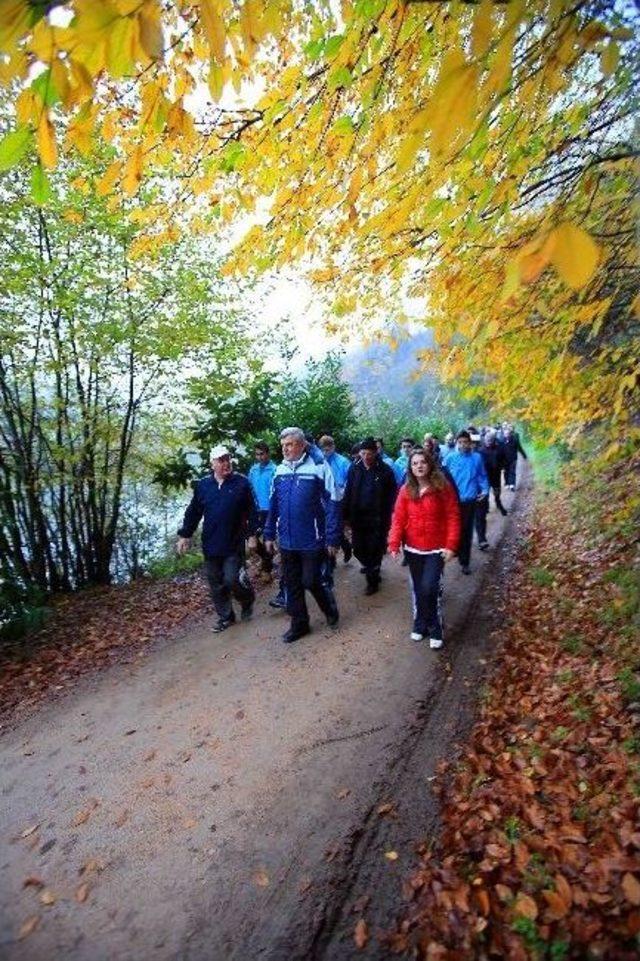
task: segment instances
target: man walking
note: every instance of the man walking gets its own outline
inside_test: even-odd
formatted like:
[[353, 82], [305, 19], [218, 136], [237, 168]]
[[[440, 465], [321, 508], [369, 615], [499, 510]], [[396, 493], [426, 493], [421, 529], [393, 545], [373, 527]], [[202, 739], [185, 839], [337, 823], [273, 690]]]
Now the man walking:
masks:
[[[503, 446], [497, 442], [496, 431], [492, 428], [487, 428], [483, 436], [480, 452], [491, 490], [493, 491], [496, 507], [504, 517], [508, 514], [504, 507], [501, 500], [501, 474], [505, 464]], [[489, 509], [489, 496], [477, 504], [475, 516], [475, 526], [480, 549], [486, 551], [489, 547], [486, 536], [487, 516]]]
[[489, 485], [481, 455], [472, 449], [472, 440], [468, 430], [460, 430], [457, 436], [457, 449], [452, 451], [446, 456], [444, 464], [454, 481], [460, 498], [461, 522], [462, 527], [458, 558], [463, 574], [470, 574], [470, 558], [476, 506], [482, 499], [488, 497]]
[[400, 453], [398, 457], [394, 462], [394, 473], [399, 486], [403, 483], [406, 477], [409, 457], [411, 452], [415, 446], [415, 441], [411, 438], [406, 437], [401, 440], [400, 449]]
[[516, 483], [516, 472], [518, 453], [526, 460], [527, 456], [521, 444], [519, 436], [510, 423], [504, 423], [502, 433], [502, 441], [504, 450], [505, 462], [504, 471], [505, 481], [505, 485], [510, 491], [515, 491]]
[[271, 575], [273, 567], [273, 557], [265, 548], [261, 538], [268, 512], [271, 487], [276, 468], [275, 463], [271, 459], [268, 445], [262, 441], [258, 441], [254, 447], [255, 462], [249, 470], [248, 476], [258, 508], [257, 533], [257, 552], [261, 560], [261, 569], [263, 573]]
[[353, 551], [363, 568], [367, 583], [365, 594], [372, 595], [379, 591], [381, 565], [385, 551], [397, 489], [396, 480], [393, 469], [381, 459], [375, 438], [369, 437], [362, 442], [359, 462], [354, 463], [349, 470], [343, 503], [343, 519], [351, 526], [353, 541]]
[[332, 588], [328, 567], [327, 554], [334, 557], [340, 543], [342, 529], [339, 500], [331, 470], [327, 462], [315, 463], [312, 454], [306, 449], [304, 432], [295, 426], [282, 431], [280, 436], [284, 460], [276, 469], [271, 494], [269, 512], [264, 532], [265, 547], [272, 552], [278, 535], [286, 595], [287, 610], [291, 618], [291, 626], [282, 638], [285, 643], [293, 643], [310, 632], [309, 615], [305, 599], [305, 589], [310, 591], [331, 627], [338, 627], [339, 612]]
[[177, 551], [184, 554], [199, 523], [203, 517], [202, 546], [205, 562], [205, 572], [218, 618], [213, 630], [218, 633], [227, 629], [236, 621], [232, 603], [232, 596], [241, 604], [241, 620], [248, 620], [252, 615], [255, 595], [244, 570], [245, 538], [250, 533], [249, 546], [255, 548], [256, 505], [249, 482], [245, 476], [233, 472], [230, 453], [224, 445], [218, 445], [211, 450], [210, 459], [212, 473], [198, 482], [178, 533]]
[[[337, 494], [339, 499], [343, 498], [347, 477], [351, 464], [350, 460], [337, 452], [335, 442], [331, 435], [323, 435], [319, 440], [319, 447], [323, 454], [325, 460], [331, 469], [336, 487]], [[352, 554], [352, 545], [343, 531], [340, 547], [343, 551], [345, 565], [350, 561]]]

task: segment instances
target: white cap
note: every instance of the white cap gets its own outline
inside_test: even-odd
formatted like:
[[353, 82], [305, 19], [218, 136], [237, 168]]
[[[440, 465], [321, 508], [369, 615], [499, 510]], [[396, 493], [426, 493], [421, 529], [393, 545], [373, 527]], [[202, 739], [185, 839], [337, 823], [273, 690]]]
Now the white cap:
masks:
[[225, 456], [231, 456], [230, 452], [226, 446], [222, 445], [216, 445], [211, 449], [210, 454], [210, 460], [218, 459]]

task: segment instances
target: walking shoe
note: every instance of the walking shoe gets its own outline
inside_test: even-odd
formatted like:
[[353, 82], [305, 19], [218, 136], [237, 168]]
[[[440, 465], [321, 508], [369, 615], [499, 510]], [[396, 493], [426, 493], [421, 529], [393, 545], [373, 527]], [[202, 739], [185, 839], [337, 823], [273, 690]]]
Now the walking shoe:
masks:
[[372, 583], [366, 585], [365, 591], [365, 595], [370, 596], [377, 593], [379, 590], [379, 583], [371, 584]]
[[483, 541], [479, 543], [479, 549], [482, 551], [486, 551], [488, 550], [490, 545], [487, 541]]
[[463, 574], [467, 575], [471, 574], [471, 570], [469, 566], [465, 565], [461, 567], [461, 570]]
[[335, 629], [339, 626], [339, 619], [340, 615], [338, 609], [336, 611], [327, 616], [326, 619], [327, 624], [330, 628]]
[[417, 642], [423, 640], [424, 638], [423, 634], [419, 633], [420, 632], [413, 631], [410, 635], [410, 639]]
[[283, 595], [279, 593], [273, 598], [268, 602], [269, 606], [276, 609], [283, 609], [286, 607], [286, 603], [285, 599]]
[[247, 621], [251, 619], [253, 615], [254, 607], [253, 601], [241, 607], [241, 613], [240, 617], [241, 621]]
[[232, 626], [236, 621], [235, 615], [231, 616], [233, 617], [227, 619], [219, 618], [217, 622], [212, 629], [214, 633], [220, 633]]
[[508, 510], [501, 508], [501, 512], [502, 516], [507, 516], [508, 514]]
[[348, 564], [350, 562], [353, 552], [351, 543], [346, 542], [343, 551], [343, 560], [344, 564]]
[[442, 648], [443, 644], [443, 640], [435, 638], [430, 638], [429, 645], [431, 650], [436, 650]]
[[367, 568], [363, 566], [360, 567], [360, 572], [361, 574], [365, 574], [367, 570]]
[[284, 643], [292, 643], [305, 636], [310, 634], [310, 626], [295, 629], [291, 628], [281, 636]]

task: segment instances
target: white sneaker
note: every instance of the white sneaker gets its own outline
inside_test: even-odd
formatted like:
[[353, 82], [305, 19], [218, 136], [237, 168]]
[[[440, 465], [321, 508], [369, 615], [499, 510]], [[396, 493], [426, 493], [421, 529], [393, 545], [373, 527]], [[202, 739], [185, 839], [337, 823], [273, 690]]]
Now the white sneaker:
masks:
[[410, 636], [411, 640], [414, 641], [421, 641], [424, 639], [423, 635], [417, 632], [412, 632]]
[[432, 650], [440, 649], [443, 645], [443, 639], [430, 638], [429, 645]]

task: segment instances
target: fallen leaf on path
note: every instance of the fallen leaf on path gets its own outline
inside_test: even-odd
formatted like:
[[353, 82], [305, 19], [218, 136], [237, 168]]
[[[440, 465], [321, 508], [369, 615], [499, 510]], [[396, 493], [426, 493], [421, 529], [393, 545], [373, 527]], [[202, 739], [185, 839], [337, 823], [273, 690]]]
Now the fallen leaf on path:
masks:
[[626, 898], [629, 902], [635, 906], [640, 906], [640, 883], [635, 876], [628, 872], [626, 872], [622, 879], [621, 885]]
[[39, 888], [44, 886], [44, 882], [41, 878], [32, 875], [26, 878], [23, 883], [23, 888], [31, 887], [35, 887]]
[[83, 864], [79, 870], [79, 874], [81, 877], [96, 873], [102, 872], [105, 867], [105, 863], [95, 858], [90, 858]]
[[235, 717], [236, 719], [240, 720], [244, 719], [246, 713], [242, 710], [240, 710], [236, 712]]
[[182, 824], [185, 829], [191, 829], [197, 826], [198, 822], [195, 818], [191, 817], [186, 817], [188, 818], [184, 818]]
[[40, 919], [38, 915], [34, 915], [25, 920], [25, 921], [20, 928], [18, 935], [18, 939], [21, 940], [25, 938], [33, 932], [38, 927]]
[[40, 825], [38, 823], [26, 829], [21, 833], [20, 837], [24, 839], [29, 837], [37, 831]]
[[310, 878], [306, 878], [301, 882], [300, 889], [300, 893], [303, 894], [310, 890], [312, 886], [312, 881]]
[[338, 792], [337, 797], [339, 800], [344, 799], [350, 795], [351, 793], [351, 789], [347, 788], [343, 788]]
[[148, 762], [154, 759], [156, 755], [156, 750], [152, 749], [145, 754], [143, 758], [143, 762]]
[[394, 804], [389, 802], [390, 803], [385, 803], [378, 807], [377, 811], [378, 815], [382, 816], [389, 813], [394, 810]]
[[77, 812], [72, 821], [72, 826], [76, 827], [81, 825], [87, 821], [93, 812], [98, 806], [98, 802], [94, 800], [95, 801], [90, 802], [87, 807]]
[[362, 914], [366, 909], [371, 899], [369, 895], [366, 894], [359, 897], [354, 903], [352, 909], [352, 913]]
[[117, 816], [113, 823], [113, 826], [118, 828], [123, 826], [129, 818], [129, 813], [128, 809], [123, 809]]
[[265, 887], [269, 885], [270, 881], [269, 876], [265, 870], [259, 870], [253, 874], [253, 879], [255, 884], [260, 887]]
[[358, 949], [362, 949], [367, 945], [369, 934], [367, 925], [365, 920], [362, 918], [358, 920], [355, 926], [354, 933], [354, 941]]
[[75, 899], [80, 903], [84, 903], [87, 899], [89, 892], [89, 885], [85, 882], [78, 887], [75, 893]]
[[523, 893], [520, 893], [516, 900], [514, 908], [515, 912], [531, 920], [535, 920], [538, 915], [538, 908], [535, 901], [529, 896]]
[[126, 736], [128, 736], [132, 735], [137, 732], [137, 729], [131, 729], [124, 732], [125, 737]]
[[399, 856], [397, 852], [395, 851], [387, 851], [389, 852], [385, 852], [385, 858], [390, 861], [395, 861], [397, 860]]
[[57, 899], [53, 893], [48, 889], [44, 889], [41, 893], [39, 897], [42, 904], [48, 906], [55, 904]]

